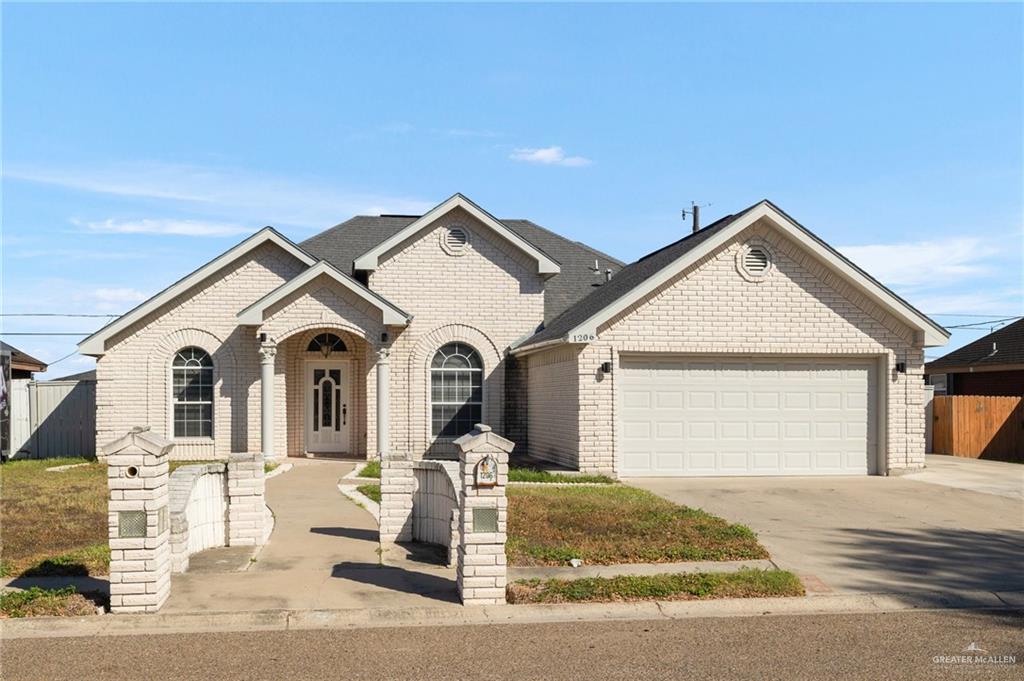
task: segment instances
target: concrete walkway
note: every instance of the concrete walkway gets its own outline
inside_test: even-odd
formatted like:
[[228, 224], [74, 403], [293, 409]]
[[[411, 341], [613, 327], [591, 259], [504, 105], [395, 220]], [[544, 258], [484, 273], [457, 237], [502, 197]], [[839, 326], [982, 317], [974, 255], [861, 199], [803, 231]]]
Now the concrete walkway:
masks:
[[173, 577], [171, 596], [163, 612], [172, 613], [225, 611], [412, 607], [457, 602], [453, 570], [405, 561], [401, 567], [382, 567], [379, 559], [377, 523], [369, 513], [341, 495], [337, 488], [338, 480], [355, 467], [353, 462], [293, 459], [294, 469], [267, 481], [267, 500], [277, 522], [269, 543], [250, 560], [253, 552], [234, 549], [214, 549], [192, 556], [190, 571]]
[[926, 456], [926, 466], [924, 470], [905, 476], [911, 480], [1011, 498], [1024, 502], [1024, 464], [1014, 463], [933, 454]]

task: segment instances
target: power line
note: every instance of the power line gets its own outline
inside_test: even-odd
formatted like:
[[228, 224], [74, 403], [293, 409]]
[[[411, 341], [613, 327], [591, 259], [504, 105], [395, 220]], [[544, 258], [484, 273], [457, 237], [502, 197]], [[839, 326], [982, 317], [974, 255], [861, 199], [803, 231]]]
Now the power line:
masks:
[[0, 313], [0, 317], [57, 317], [80, 318], [109, 318], [120, 317], [120, 314], [81, 314], [59, 313]]
[[86, 336], [91, 334], [91, 331], [86, 331], [84, 332], [0, 332], [0, 335], [7, 336]]
[[[960, 313], [928, 313], [928, 315], [933, 317], [940, 316], [966, 317], [989, 318], [995, 315], [990, 314], [986, 315], [982, 314]], [[1008, 317], [1014, 319], [1023, 317], [1018, 315]]]

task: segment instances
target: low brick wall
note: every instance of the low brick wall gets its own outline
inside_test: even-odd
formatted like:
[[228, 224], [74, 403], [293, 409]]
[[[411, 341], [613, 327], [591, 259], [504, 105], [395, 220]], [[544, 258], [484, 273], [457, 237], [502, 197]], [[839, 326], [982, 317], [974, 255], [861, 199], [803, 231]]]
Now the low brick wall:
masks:
[[456, 486], [459, 476], [459, 462], [446, 462], [430, 460], [413, 462], [413, 472], [416, 483], [413, 495], [412, 522], [412, 539], [416, 541], [444, 546], [448, 551], [448, 565], [453, 564], [456, 556], [459, 538], [458, 531], [458, 519], [459, 497]]
[[169, 484], [170, 539], [172, 572], [185, 572], [188, 568], [190, 555], [199, 551], [227, 544], [227, 522], [228, 508], [227, 485], [227, 466], [222, 462], [180, 467], [171, 474]]
[[274, 526], [274, 517], [264, 502], [264, 481], [262, 457], [258, 454], [235, 454], [230, 462], [191, 465], [179, 468], [170, 476], [169, 485], [170, 498], [169, 505], [171, 570], [178, 573], [188, 571], [190, 555], [210, 548], [234, 545], [262, 545], [268, 540]]

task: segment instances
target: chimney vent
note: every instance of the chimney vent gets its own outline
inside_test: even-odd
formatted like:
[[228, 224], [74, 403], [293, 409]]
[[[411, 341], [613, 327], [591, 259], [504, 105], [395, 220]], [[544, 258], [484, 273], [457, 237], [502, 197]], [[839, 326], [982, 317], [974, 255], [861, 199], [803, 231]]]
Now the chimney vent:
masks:
[[694, 203], [692, 207], [693, 228], [693, 233], [697, 233], [700, 229], [700, 206]]
[[610, 282], [610, 281], [612, 277], [612, 270], [610, 269], [606, 269], [605, 272], [605, 283]]

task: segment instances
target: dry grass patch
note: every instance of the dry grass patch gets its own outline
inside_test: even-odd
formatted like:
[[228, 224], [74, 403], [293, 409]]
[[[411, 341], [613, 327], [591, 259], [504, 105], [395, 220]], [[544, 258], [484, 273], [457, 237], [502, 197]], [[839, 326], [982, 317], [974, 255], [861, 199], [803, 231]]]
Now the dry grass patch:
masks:
[[651, 563], [708, 560], [737, 560], [766, 558], [769, 554], [758, 542], [754, 533], [746, 526], [734, 524], [700, 510], [677, 505], [646, 491], [623, 485], [603, 487], [507, 488], [509, 503], [507, 554], [510, 566], [546, 566], [563, 565], [574, 557], [591, 564]]
[[572, 580], [521, 580], [509, 585], [507, 592], [509, 603], [619, 602], [649, 600], [688, 600], [718, 598], [742, 598], [780, 596], [802, 596], [805, 592], [798, 578], [788, 571], [744, 569], [733, 573], [664, 574], [643, 576], [628, 576], [608, 578], [584, 578]]
[[44, 468], [80, 462], [85, 460], [49, 459], [9, 462], [0, 466], [0, 525], [3, 529], [0, 547], [0, 573], [10, 576], [23, 574], [40, 575], [88, 575], [107, 574], [109, 566], [107, 504], [108, 498], [106, 465], [96, 462], [59, 472], [47, 472]]

